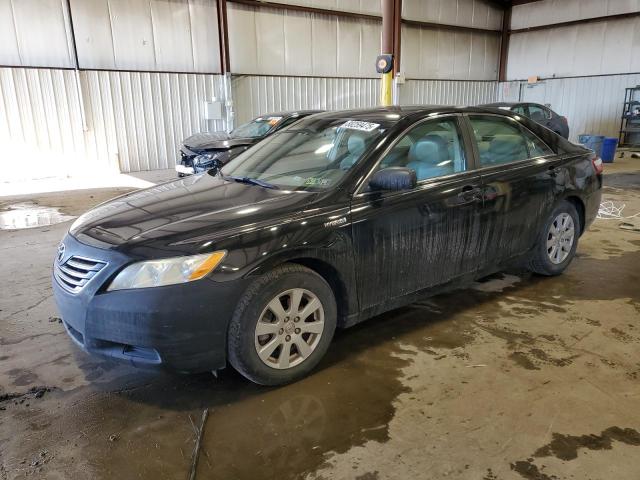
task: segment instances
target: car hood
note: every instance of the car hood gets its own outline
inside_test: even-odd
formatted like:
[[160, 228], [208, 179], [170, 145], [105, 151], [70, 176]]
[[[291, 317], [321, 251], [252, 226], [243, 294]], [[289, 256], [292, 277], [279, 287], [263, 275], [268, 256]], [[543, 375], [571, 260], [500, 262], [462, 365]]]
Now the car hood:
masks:
[[191, 136], [184, 140], [183, 144], [188, 149], [195, 152], [206, 150], [225, 150], [239, 146], [247, 145], [251, 145], [257, 142], [260, 139], [252, 138], [233, 138], [223, 132], [215, 132], [213, 133], [198, 133]]
[[148, 251], [150, 256], [175, 254], [179, 252], [184, 253], [189, 249], [190, 240], [206, 238], [213, 241], [266, 222], [278, 222], [291, 217], [304, 210], [319, 194], [315, 193], [278, 190], [226, 180], [206, 173], [187, 177], [121, 196], [100, 205], [80, 216], [71, 227], [70, 232], [80, 242], [102, 248], [121, 250], [133, 249], [137, 252]]

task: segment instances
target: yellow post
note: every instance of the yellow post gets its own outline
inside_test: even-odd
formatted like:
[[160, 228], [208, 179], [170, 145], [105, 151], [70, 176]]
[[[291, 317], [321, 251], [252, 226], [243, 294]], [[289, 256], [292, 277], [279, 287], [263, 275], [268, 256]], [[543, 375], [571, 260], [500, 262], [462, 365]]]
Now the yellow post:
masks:
[[381, 106], [392, 106], [392, 95], [393, 73], [391, 72], [381, 74], [381, 79], [380, 102]]

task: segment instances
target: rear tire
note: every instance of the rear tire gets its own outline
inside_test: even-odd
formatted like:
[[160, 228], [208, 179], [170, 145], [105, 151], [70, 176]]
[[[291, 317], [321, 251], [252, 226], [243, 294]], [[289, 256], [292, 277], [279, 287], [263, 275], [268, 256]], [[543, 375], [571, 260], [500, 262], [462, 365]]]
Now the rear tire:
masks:
[[326, 353], [336, 328], [337, 314], [336, 302], [331, 288], [325, 280], [314, 271], [297, 264], [284, 264], [256, 279], [248, 288], [238, 303], [229, 327], [228, 336], [229, 361], [236, 370], [250, 380], [258, 384], [271, 386], [287, 384], [308, 375]]
[[576, 252], [581, 227], [578, 213], [574, 205], [567, 201], [562, 201], [550, 214], [540, 233], [528, 265], [529, 270], [540, 275], [553, 276], [561, 274], [571, 262]]

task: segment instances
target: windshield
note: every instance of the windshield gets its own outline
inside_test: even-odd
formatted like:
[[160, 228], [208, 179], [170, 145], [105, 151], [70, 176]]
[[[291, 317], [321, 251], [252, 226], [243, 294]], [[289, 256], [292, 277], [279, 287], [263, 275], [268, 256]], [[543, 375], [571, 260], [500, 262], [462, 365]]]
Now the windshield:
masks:
[[271, 116], [267, 117], [260, 117], [240, 126], [233, 130], [229, 135], [233, 138], [257, 138], [265, 135], [283, 118], [279, 116]]
[[258, 180], [276, 187], [291, 190], [324, 190], [336, 185], [350, 168], [360, 161], [364, 153], [375, 140], [381, 136], [384, 130], [379, 124], [345, 119], [311, 119], [299, 123], [297, 127], [274, 134], [234, 159], [221, 169], [222, 176]]

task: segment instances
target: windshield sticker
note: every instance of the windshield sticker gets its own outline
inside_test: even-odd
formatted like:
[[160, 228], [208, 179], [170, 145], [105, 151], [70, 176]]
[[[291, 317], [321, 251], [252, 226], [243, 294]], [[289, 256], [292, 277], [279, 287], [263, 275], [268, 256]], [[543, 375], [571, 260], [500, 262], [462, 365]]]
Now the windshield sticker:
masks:
[[269, 125], [273, 126], [279, 122], [282, 118], [283, 117], [269, 117], [268, 120]]
[[322, 178], [310, 177], [305, 180], [304, 185], [309, 186], [328, 186], [332, 183], [332, 179]]
[[339, 128], [349, 129], [370, 132], [376, 129], [380, 126], [379, 124], [361, 121], [350, 120], [340, 126]]

